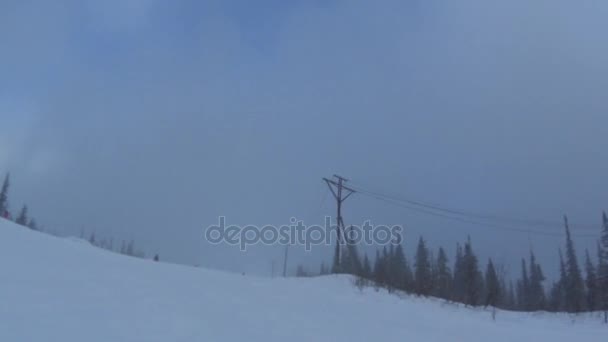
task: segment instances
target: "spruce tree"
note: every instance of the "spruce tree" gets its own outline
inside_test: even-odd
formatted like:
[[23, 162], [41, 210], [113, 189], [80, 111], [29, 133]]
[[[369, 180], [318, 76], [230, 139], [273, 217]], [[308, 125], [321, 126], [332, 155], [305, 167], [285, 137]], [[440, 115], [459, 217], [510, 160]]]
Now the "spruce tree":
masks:
[[[341, 242], [339, 238], [338, 239], [337, 237], [334, 253], [334, 257], [332, 265], [331, 272], [335, 274], [340, 273], [342, 273], [341, 264]], [[336, 236], [340, 236], [339, 230], [339, 226], [337, 226], [336, 229], [338, 235]]]
[[431, 269], [431, 265], [429, 259], [429, 252], [422, 237], [420, 237], [418, 244], [415, 260], [415, 272], [416, 294], [425, 296], [429, 295], [432, 289]]
[[552, 292], [552, 306], [554, 311], [566, 311], [566, 286], [568, 277], [566, 267], [561, 249], [559, 249], [558, 252], [559, 256], [560, 270], [560, 277], [558, 281], [554, 285]]
[[566, 272], [562, 254], [561, 249], [558, 249], [559, 261], [559, 265], [560, 275], [558, 279], [552, 285], [548, 295], [547, 308], [549, 311], [556, 312], [563, 310], [564, 306], [564, 300], [565, 296], [564, 291], [564, 285], [566, 276]]
[[566, 233], [566, 281], [565, 285], [566, 303], [567, 312], [577, 313], [583, 311], [584, 307], [584, 284], [578, 263], [574, 245], [572, 241], [567, 217], [564, 216], [565, 229]]
[[127, 244], [126, 254], [130, 256], [135, 256], [135, 252], [134, 241], [132, 240]]
[[399, 273], [400, 269], [396, 264], [396, 253], [394, 245], [390, 245], [389, 249], [383, 249], [383, 254], [385, 265], [387, 272], [386, 277], [387, 275], [387, 284], [389, 285], [389, 289], [391, 292], [393, 288], [399, 288], [399, 279], [400, 275]]
[[437, 265], [437, 261], [434, 256], [432, 250], [427, 248], [430, 266], [431, 273], [430, 282], [430, 290], [429, 294], [434, 296], [434, 294], [436, 287], [438, 275]]
[[451, 297], [453, 301], [460, 302], [465, 302], [465, 292], [464, 269], [464, 259], [462, 247], [457, 243], [456, 252], [454, 265], [453, 280], [452, 293]]
[[598, 247], [598, 266], [597, 273], [599, 286], [598, 287], [598, 293], [600, 305], [600, 309], [604, 311], [604, 317], [605, 323], [608, 323], [608, 218], [605, 211], [603, 212], [602, 219], [602, 229], [601, 238]]
[[444, 249], [440, 246], [437, 259], [437, 271], [435, 291], [434, 295], [440, 298], [449, 299], [450, 297], [452, 278], [450, 269], [448, 265], [448, 260]]
[[396, 288], [403, 290], [408, 290], [409, 286], [407, 276], [406, 274], [407, 264], [406, 258], [401, 243], [395, 247], [391, 249], [391, 260], [390, 265], [391, 281]]
[[397, 281], [396, 277], [394, 273], [395, 267], [395, 250], [393, 245], [390, 245], [389, 249], [386, 248], [386, 245], [383, 249], [382, 254], [382, 259], [384, 264], [385, 274], [385, 282], [388, 292], [391, 293], [396, 289], [397, 285]]
[[28, 220], [28, 209], [26, 205], [24, 205], [21, 210], [15, 222], [16, 223], [23, 226], [27, 226]]
[[299, 264], [296, 269], [296, 277], [308, 277], [310, 276], [303, 265]]
[[517, 296], [518, 306], [520, 310], [526, 311], [530, 311], [530, 302], [529, 298], [530, 288], [530, 283], [525, 259], [521, 259], [521, 278], [518, 282], [517, 289]]
[[485, 306], [492, 306], [496, 307], [497, 304], [501, 295], [500, 290], [500, 285], [497, 273], [494, 266], [491, 258], [490, 258], [487, 265], [485, 276], [486, 295]]
[[560, 296], [561, 298], [561, 288], [560, 283], [559, 281], [555, 281], [552, 285], [550, 291], [549, 290], [548, 304], [547, 309], [552, 312], [556, 312], [560, 311], [561, 305]]
[[8, 216], [8, 192], [10, 184], [10, 179], [9, 181], [10, 176], [8, 173], [5, 177], [2, 187], [0, 191], [0, 217], [4, 217]]
[[529, 286], [527, 295], [528, 303], [528, 310], [534, 311], [543, 310], [545, 307], [546, 301], [544, 289], [542, 282], [546, 279], [545, 278], [540, 265], [536, 263], [536, 259], [534, 254], [531, 250], [530, 261], [530, 271]]
[[507, 282], [499, 267], [495, 266], [496, 271], [499, 282], [499, 294], [496, 306], [503, 309], [511, 309], [511, 305], [509, 295], [509, 290]]
[[600, 243], [601, 254], [600, 256], [602, 260], [606, 263], [608, 263], [608, 217], [605, 212], [603, 212], [602, 219], [602, 230], [601, 234]]
[[413, 272], [409, 262], [403, 251], [403, 247], [399, 244], [395, 250], [395, 254], [398, 259], [403, 259], [403, 266], [401, 284], [401, 288], [405, 291], [410, 292], [414, 292], [415, 283], [414, 282], [414, 272]]
[[360, 276], [362, 273], [362, 265], [356, 245], [352, 238], [352, 226], [351, 230], [345, 237], [347, 243], [345, 251], [342, 262], [343, 267], [342, 270], [345, 273]]
[[404, 278], [404, 287], [405, 291], [412, 292], [414, 291], [414, 275], [411, 267], [409, 262], [407, 258], [405, 258], [405, 266], [403, 274]]
[[373, 273], [373, 277], [375, 282], [377, 285], [382, 287], [387, 286], [387, 279], [386, 275], [387, 271], [385, 266], [385, 261], [383, 257], [380, 253], [379, 250], [376, 250], [376, 255]]
[[480, 294], [483, 289], [483, 279], [478, 266], [478, 260], [473, 251], [470, 236], [465, 244], [463, 259], [464, 271], [464, 283], [466, 299], [465, 300], [465, 304], [475, 306], [478, 304]]
[[597, 308], [598, 294], [598, 283], [596, 271], [595, 267], [592, 262], [589, 254], [588, 250], [585, 250], [585, 265], [586, 277], [585, 282], [587, 289], [587, 308], [589, 311], [593, 311]]
[[320, 275], [325, 275], [329, 274], [329, 272], [326, 267], [324, 262], [322, 262], [320, 266], [319, 276]]
[[517, 308], [516, 301], [515, 291], [512, 280], [509, 283], [508, 292], [506, 297], [505, 306], [508, 309], [515, 309]]
[[28, 227], [33, 230], [37, 230], [39, 229], [36, 221], [34, 220], [36, 219], [31, 218], [28, 223], [27, 226]]
[[362, 268], [362, 272], [361, 276], [366, 279], [370, 279], [372, 275], [372, 271], [370, 262], [366, 252], [366, 254], [364, 256]]

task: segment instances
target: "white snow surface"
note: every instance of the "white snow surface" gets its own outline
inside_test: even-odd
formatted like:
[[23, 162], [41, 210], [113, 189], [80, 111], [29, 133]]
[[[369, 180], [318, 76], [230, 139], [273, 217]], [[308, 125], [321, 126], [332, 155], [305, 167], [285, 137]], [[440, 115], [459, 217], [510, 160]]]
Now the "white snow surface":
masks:
[[599, 315], [570, 316], [565, 314], [498, 312], [494, 322], [490, 310], [465, 308], [439, 300], [389, 294], [369, 288], [359, 291], [348, 276], [331, 276], [312, 278], [266, 278], [240, 275], [128, 257], [95, 248], [80, 240], [59, 238], [33, 231], [0, 218], [0, 341], [14, 342], [29, 341], [101, 341], [105, 342], [136, 341], [282, 341], [367, 341], [390, 340], [413, 341], [553, 341], [607, 341], [608, 326], [602, 324]]

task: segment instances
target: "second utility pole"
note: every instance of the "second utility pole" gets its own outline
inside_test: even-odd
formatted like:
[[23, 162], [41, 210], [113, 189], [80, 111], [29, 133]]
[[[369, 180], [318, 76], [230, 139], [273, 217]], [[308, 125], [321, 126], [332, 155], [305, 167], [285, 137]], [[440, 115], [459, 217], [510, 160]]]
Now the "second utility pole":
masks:
[[343, 185], [349, 180], [335, 174], [332, 179], [322, 178], [327, 184], [335, 199], [337, 204], [336, 228], [337, 236], [335, 252], [332, 270], [332, 273], [340, 273], [341, 269], [341, 249], [340, 247], [342, 239], [342, 232], [345, 236], [345, 229], [341, 211], [342, 203], [351, 195], [356, 191]]

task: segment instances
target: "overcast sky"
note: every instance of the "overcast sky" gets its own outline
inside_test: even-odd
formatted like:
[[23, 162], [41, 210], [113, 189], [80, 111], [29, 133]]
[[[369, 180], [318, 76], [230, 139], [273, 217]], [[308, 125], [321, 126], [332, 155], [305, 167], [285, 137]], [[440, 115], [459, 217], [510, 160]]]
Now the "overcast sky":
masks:
[[[560, 222], [562, 214], [569, 214], [576, 234], [599, 233], [601, 211], [608, 208], [607, 176], [608, 98], [608, 5], [605, 1], [525, 0], [494, 1], [480, 0], [290, 1], [286, 0], [168, 1], [157, 0], [55, 1], [0, 1], [0, 173], [12, 172], [11, 207], [15, 212], [25, 201], [38, 221], [54, 233], [77, 235], [83, 230], [116, 239], [133, 239], [146, 253], [160, 253], [162, 260], [268, 275], [272, 259], [281, 262], [282, 248], [257, 246], [244, 255], [233, 247], [205, 244], [203, 230], [222, 214], [235, 224], [285, 224], [293, 216], [315, 224], [336, 210], [322, 178], [337, 173], [371, 189], [473, 212]], [[484, 264], [488, 256], [511, 266], [533, 246], [548, 274], [556, 272], [555, 258], [564, 238], [492, 229], [419, 214], [356, 194], [345, 203], [345, 222], [355, 224], [369, 218], [375, 223], [405, 225], [408, 255], [422, 233], [433, 248], [444, 244], [453, 260], [454, 245], [469, 235]], [[331, 247], [314, 249], [312, 253], [294, 251], [294, 260], [317, 266], [322, 259], [330, 261]], [[594, 248], [594, 239], [579, 238], [575, 246]], [[561, 224], [541, 229], [562, 233]], [[597, 224], [597, 230], [585, 230], [583, 224]]]

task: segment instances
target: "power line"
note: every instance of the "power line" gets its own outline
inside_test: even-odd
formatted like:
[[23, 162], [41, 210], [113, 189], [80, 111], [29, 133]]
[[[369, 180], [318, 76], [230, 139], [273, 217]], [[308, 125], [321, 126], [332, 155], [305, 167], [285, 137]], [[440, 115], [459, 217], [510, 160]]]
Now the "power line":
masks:
[[[473, 219], [460, 217], [448, 214], [433, 211], [428, 209], [435, 209], [433, 208], [422, 208], [406, 204], [400, 201], [378, 194], [364, 190], [359, 187], [351, 186], [357, 193], [394, 205], [410, 210], [422, 213], [428, 215], [475, 225], [502, 230], [512, 231], [516, 232], [548, 236], [555, 236], [562, 237], [563, 233], [543, 231], [525, 228], [501, 225], [490, 223], [477, 221]], [[597, 236], [592, 234], [574, 234], [571, 235], [581, 238], [597, 238]]]
[[[510, 224], [519, 225], [526, 225], [536, 227], [554, 227], [561, 226], [562, 223], [540, 220], [508, 217], [484, 214], [480, 214], [447, 208], [442, 206], [409, 199], [400, 196], [388, 195], [376, 191], [368, 190], [360, 186], [355, 184], [352, 188], [361, 193], [365, 193], [379, 197], [399, 202], [403, 202], [415, 206], [455, 215], [464, 216], [465, 218], [488, 221], [493, 221]], [[594, 230], [599, 229], [593, 226], [595, 225], [585, 224], [571, 224], [579, 230]]]

